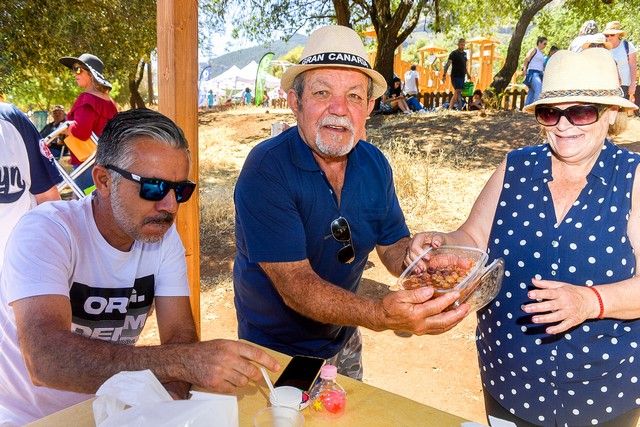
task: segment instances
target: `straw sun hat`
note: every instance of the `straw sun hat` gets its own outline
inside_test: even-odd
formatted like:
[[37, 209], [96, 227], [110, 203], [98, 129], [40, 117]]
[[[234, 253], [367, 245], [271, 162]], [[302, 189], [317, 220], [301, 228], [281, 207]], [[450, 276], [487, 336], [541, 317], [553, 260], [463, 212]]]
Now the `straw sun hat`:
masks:
[[74, 64], [79, 63], [90, 72], [98, 83], [110, 89], [112, 88], [111, 83], [102, 75], [104, 66], [102, 61], [96, 56], [88, 53], [84, 53], [78, 57], [63, 57], [59, 59], [60, 63], [68, 68], [72, 69]]
[[598, 33], [594, 34], [585, 36], [585, 41], [582, 46], [582, 49], [587, 49], [593, 44], [600, 45], [607, 49], [612, 49], [612, 44], [606, 40], [606, 36], [602, 33]]
[[619, 37], [623, 37], [626, 33], [622, 28], [622, 24], [618, 21], [610, 21], [612, 22], [607, 23], [604, 30], [602, 32], [603, 34], [608, 35], [612, 35], [617, 34], [621, 36]]
[[524, 107], [524, 111], [532, 113], [537, 105], [555, 104], [572, 102], [601, 104], [618, 106], [622, 109], [638, 109], [636, 105], [623, 97], [623, 93], [620, 86], [617, 68], [610, 52], [603, 48], [589, 48], [578, 53], [561, 49], [550, 58], [545, 70], [540, 98], [535, 102]]
[[314, 31], [310, 36], [303, 50], [300, 63], [290, 67], [283, 74], [281, 80], [281, 87], [285, 92], [292, 88], [295, 77], [303, 72], [318, 68], [327, 68], [332, 67], [354, 69], [367, 75], [373, 80], [373, 98], [379, 98], [386, 90], [387, 84], [383, 76], [372, 68], [367, 59], [368, 56], [361, 39], [355, 31], [347, 27], [341, 26], [325, 26]]

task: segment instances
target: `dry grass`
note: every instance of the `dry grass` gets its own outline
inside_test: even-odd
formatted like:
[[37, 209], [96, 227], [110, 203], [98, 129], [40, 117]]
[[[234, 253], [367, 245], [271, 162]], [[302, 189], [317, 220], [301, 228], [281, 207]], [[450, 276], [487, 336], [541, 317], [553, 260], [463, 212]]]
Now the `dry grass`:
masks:
[[201, 126], [199, 130], [200, 148], [199, 152], [200, 217], [201, 275], [201, 286], [203, 290], [227, 289], [231, 288], [231, 277], [230, 273], [235, 252], [233, 190], [239, 171], [248, 151], [246, 146], [240, 146], [234, 142], [235, 134], [233, 128]]
[[429, 229], [448, 230], [455, 229], [466, 217], [476, 196], [488, 178], [490, 170], [476, 170], [468, 159], [472, 156], [459, 150], [452, 151], [434, 147], [431, 143], [423, 144], [412, 139], [396, 138], [382, 149], [387, 156], [393, 169], [396, 191], [408, 224], [411, 230], [425, 230]]

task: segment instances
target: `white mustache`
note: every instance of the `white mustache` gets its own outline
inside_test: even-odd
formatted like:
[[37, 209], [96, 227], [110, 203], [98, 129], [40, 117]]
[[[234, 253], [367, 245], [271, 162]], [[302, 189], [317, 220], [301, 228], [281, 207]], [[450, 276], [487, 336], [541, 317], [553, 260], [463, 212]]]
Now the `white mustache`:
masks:
[[352, 124], [346, 117], [332, 116], [327, 116], [322, 119], [319, 125], [322, 126], [333, 126], [344, 127], [352, 133], [355, 131]]

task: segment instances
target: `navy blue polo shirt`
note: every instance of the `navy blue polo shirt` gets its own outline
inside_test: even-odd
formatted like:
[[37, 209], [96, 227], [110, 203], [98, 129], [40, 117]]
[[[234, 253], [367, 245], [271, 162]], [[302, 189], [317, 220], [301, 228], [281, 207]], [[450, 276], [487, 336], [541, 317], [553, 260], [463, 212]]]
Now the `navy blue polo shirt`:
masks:
[[[322, 278], [353, 293], [357, 290], [369, 253], [378, 245], [391, 245], [409, 234], [395, 191], [390, 165], [378, 148], [361, 140], [349, 154], [340, 206], [326, 178], [314, 158], [311, 150], [300, 137], [296, 126], [274, 138], [264, 141], [252, 150], [246, 160], [237, 183], [234, 196], [236, 213], [236, 255], [233, 274], [239, 337], [288, 354], [304, 354], [326, 358], [334, 356], [352, 335], [356, 328], [319, 323], [299, 314], [285, 305], [282, 299], [258, 264], [260, 262], [288, 262], [308, 259], [314, 271]], [[340, 216], [346, 218], [350, 225], [356, 259], [350, 264], [340, 264], [337, 259], [337, 252], [343, 246], [331, 236], [330, 223]]]

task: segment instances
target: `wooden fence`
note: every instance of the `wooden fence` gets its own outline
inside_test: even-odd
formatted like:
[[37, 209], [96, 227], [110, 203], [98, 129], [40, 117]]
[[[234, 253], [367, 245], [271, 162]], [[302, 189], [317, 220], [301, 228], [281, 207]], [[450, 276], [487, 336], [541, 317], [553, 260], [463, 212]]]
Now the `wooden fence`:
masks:
[[[527, 91], [523, 89], [505, 92], [504, 92], [498, 100], [500, 109], [505, 110], [520, 110], [524, 107]], [[444, 103], [449, 101], [452, 96], [452, 92], [438, 92], [434, 93], [425, 93], [421, 95], [419, 99], [425, 108], [430, 109], [436, 108], [442, 106]], [[271, 108], [287, 108], [287, 102], [286, 98], [280, 98], [271, 100]], [[485, 99], [485, 105], [491, 108], [495, 108], [495, 105], [490, 105], [491, 101]], [[467, 104], [471, 101], [471, 97], [464, 97]]]
[[272, 99], [270, 104], [271, 108], [287, 108], [288, 104], [287, 103], [287, 99], [285, 98], [279, 98], [277, 99]]
[[[498, 99], [498, 104], [502, 110], [513, 110], [518, 109], [520, 110], [524, 107], [527, 91], [523, 89], [521, 90], [516, 90], [503, 93]], [[438, 92], [434, 93], [426, 93], [421, 95], [420, 100], [425, 108], [430, 109], [436, 108], [449, 101], [453, 94], [452, 92]], [[485, 98], [484, 101], [486, 106], [495, 108], [495, 105], [486, 105], [491, 103], [491, 101]], [[468, 104], [471, 100], [471, 97], [463, 97]]]
[[527, 90], [521, 89], [502, 93], [501, 106], [502, 109], [507, 110], [516, 110], [514, 109], [522, 110], [525, 104], [525, 100], [527, 95]]

